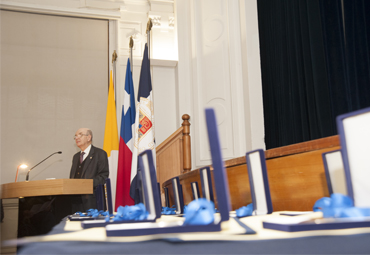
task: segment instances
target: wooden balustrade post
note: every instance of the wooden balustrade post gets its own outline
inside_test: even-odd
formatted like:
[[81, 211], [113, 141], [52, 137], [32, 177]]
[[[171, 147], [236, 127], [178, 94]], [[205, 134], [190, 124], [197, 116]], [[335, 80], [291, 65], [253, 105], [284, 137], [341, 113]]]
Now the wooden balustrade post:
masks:
[[192, 166], [191, 157], [191, 147], [190, 128], [190, 122], [188, 121], [190, 118], [191, 117], [187, 114], [184, 114], [182, 117], [183, 121], [182, 125], [183, 129], [183, 138], [182, 136], [183, 142], [183, 173], [186, 173], [190, 171]]

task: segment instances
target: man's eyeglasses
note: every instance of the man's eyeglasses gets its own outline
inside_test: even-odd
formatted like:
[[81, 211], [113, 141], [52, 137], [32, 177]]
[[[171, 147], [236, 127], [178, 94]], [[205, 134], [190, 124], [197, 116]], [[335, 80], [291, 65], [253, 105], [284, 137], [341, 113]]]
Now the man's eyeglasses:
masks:
[[81, 138], [83, 136], [88, 136], [88, 134], [79, 134], [74, 136], [74, 140], [78, 138]]

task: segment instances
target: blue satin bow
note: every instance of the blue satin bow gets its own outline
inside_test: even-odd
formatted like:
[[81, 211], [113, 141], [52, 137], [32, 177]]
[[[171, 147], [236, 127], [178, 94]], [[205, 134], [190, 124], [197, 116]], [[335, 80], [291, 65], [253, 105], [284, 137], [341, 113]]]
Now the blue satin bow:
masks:
[[[117, 212], [113, 219], [111, 220], [115, 221], [134, 220], [142, 220], [147, 219], [147, 218], [149, 214], [145, 207], [143, 203], [139, 203], [139, 204], [132, 206], [120, 206], [117, 208]], [[106, 221], [109, 221], [109, 219], [107, 216]]]
[[206, 225], [210, 224], [214, 222], [214, 217], [215, 209], [214, 204], [213, 202], [203, 198], [200, 198], [189, 203], [185, 211], [185, 218], [184, 225]]
[[167, 207], [162, 207], [162, 214], [165, 215], [172, 215], [176, 214], [176, 210], [173, 205], [171, 208]]
[[324, 197], [316, 201], [312, 211], [318, 212], [316, 211], [323, 211], [323, 217], [326, 218], [332, 217], [336, 218], [353, 217], [363, 217], [370, 216], [370, 208], [363, 208], [355, 207], [351, 198], [347, 196], [337, 193], [333, 193], [330, 198], [328, 197]]
[[104, 216], [110, 215], [108, 214], [110, 213], [102, 210], [98, 211], [97, 209], [90, 209], [86, 212], [88, 213], [76, 212], [76, 214], [77, 214], [81, 217], [91, 217], [95, 218], [99, 216], [99, 215]]
[[184, 225], [206, 225], [210, 224], [214, 222], [215, 206], [213, 202], [208, 200], [204, 198], [199, 198], [199, 199], [191, 201], [186, 208], [185, 213], [185, 218]]
[[253, 203], [251, 203], [246, 206], [244, 206], [236, 210], [236, 213], [237, 217], [241, 217], [252, 216], [253, 212]]

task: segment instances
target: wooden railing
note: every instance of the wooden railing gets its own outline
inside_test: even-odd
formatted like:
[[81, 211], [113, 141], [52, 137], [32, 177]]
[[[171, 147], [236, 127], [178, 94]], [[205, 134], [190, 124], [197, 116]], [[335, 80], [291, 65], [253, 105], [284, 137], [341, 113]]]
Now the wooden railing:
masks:
[[[312, 210], [312, 207], [317, 199], [329, 195], [322, 159], [322, 153], [340, 148], [339, 140], [338, 136], [324, 138], [268, 150], [265, 153], [271, 195], [274, 211], [292, 210], [301, 211], [305, 211]], [[225, 165], [227, 173], [229, 186], [232, 209], [234, 210], [252, 202], [250, 191], [248, 175], [245, 157], [241, 157], [225, 161]], [[201, 193], [199, 169], [178, 176], [182, 185], [185, 205], [192, 201], [191, 182], [197, 181]], [[161, 187], [167, 187], [169, 191], [170, 205], [174, 203], [172, 191], [172, 184], [170, 180], [166, 180]], [[213, 189], [215, 191], [214, 182]]]
[[182, 126], [158, 146], [156, 148], [156, 156], [157, 176], [157, 180], [162, 187], [163, 182], [173, 177], [189, 172], [191, 169], [191, 153], [190, 130], [190, 121], [189, 123], [190, 116], [185, 113], [182, 117], [183, 121]]

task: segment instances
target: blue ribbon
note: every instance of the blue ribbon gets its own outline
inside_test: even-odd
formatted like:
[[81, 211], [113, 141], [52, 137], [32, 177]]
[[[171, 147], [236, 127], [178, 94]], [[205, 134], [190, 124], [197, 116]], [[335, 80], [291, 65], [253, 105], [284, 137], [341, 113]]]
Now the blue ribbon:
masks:
[[[139, 203], [139, 204], [132, 206], [120, 206], [117, 208], [117, 212], [116, 214], [112, 220], [115, 221], [134, 220], [142, 220], [147, 219], [147, 218], [149, 214], [145, 207], [143, 203]], [[106, 221], [109, 221], [109, 219], [107, 216]]]
[[206, 225], [210, 224], [214, 222], [214, 217], [215, 209], [214, 204], [213, 202], [203, 198], [200, 198], [189, 203], [185, 211], [185, 218], [184, 225]]
[[332, 217], [334, 218], [357, 217], [363, 217], [370, 216], [370, 208], [363, 208], [355, 207], [351, 198], [347, 196], [337, 193], [333, 193], [330, 198], [328, 197], [324, 197], [316, 201], [316, 202], [313, 208], [315, 212], [319, 211], [323, 212], [323, 217], [328, 218]]
[[236, 210], [236, 213], [237, 217], [241, 217], [252, 216], [253, 212], [253, 203], [251, 203], [246, 206], [244, 206]]
[[165, 215], [172, 215], [176, 214], [176, 210], [173, 205], [171, 208], [167, 207], [162, 207], [162, 214]]
[[81, 217], [91, 217], [95, 218], [101, 215], [101, 216], [105, 216], [109, 215], [109, 212], [104, 211], [102, 210], [98, 211], [97, 209], [91, 209], [87, 210], [87, 213], [78, 212], [74, 213], [77, 214]]

